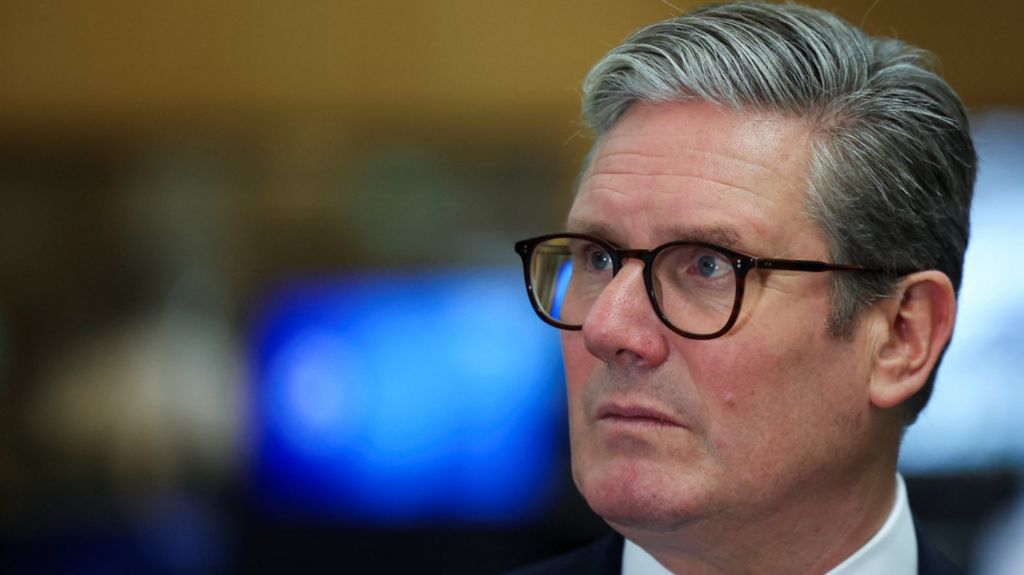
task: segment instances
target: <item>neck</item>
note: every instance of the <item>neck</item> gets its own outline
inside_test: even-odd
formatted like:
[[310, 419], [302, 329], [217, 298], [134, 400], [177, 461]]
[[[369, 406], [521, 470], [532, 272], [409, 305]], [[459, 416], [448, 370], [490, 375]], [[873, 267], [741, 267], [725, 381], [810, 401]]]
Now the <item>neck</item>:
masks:
[[670, 571], [690, 575], [758, 573], [763, 574], [799, 574], [824, 573], [836, 566], [862, 546], [881, 528], [893, 506], [895, 497], [895, 457], [890, 464], [878, 464], [875, 469], [865, 469], [852, 480], [838, 483], [820, 478], [793, 487], [793, 495], [776, 508], [742, 516], [715, 517], [685, 524], [669, 532], [647, 530], [633, 526], [612, 525], [622, 534], [645, 549]]

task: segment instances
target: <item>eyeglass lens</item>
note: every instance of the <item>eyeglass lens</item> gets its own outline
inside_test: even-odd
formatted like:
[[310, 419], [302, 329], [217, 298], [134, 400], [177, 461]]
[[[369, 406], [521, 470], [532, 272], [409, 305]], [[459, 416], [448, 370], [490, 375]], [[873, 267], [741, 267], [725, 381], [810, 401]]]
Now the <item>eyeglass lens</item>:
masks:
[[[652, 285], [658, 307], [675, 328], [696, 335], [709, 335], [721, 330], [729, 321], [736, 299], [736, 273], [729, 256], [703, 245], [681, 243], [672, 245], [657, 252], [651, 272]], [[546, 240], [535, 246], [530, 264], [531, 283], [538, 306], [548, 317], [568, 327], [580, 327], [592, 307], [613, 277], [615, 257], [606, 247], [585, 239], [573, 237], [559, 237]]]

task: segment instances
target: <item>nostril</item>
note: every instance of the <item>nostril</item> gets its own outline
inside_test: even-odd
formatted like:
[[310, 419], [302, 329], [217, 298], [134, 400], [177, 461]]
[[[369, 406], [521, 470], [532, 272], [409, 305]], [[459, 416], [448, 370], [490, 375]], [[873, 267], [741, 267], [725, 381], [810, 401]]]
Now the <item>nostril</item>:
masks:
[[619, 363], [626, 364], [633, 364], [640, 363], [641, 357], [635, 353], [627, 349], [621, 349], [616, 353], [616, 357], [619, 361]]

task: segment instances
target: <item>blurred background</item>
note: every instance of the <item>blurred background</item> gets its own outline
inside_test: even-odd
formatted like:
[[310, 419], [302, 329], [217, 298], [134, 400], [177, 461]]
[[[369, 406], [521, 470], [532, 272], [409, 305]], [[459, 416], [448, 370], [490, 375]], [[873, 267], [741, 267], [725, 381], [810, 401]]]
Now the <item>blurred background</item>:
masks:
[[[573, 178], [589, 142], [578, 116], [581, 81], [590, 65], [634, 28], [697, 5], [686, 1], [347, 2], [6, 2], [0, 6], [0, 568], [4, 573], [394, 573], [494, 573], [589, 540], [605, 530], [575, 493], [569, 475], [558, 335], [533, 316], [523, 290], [514, 240], [561, 228]], [[902, 461], [913, 505], [928, 534], [959, 564], [981, 574], [1019, 573], [1024, 545], [1024, 381], [1017, 359], [1024, 350], [1024, 274], [1012, 256], [1024, 240], [1024, 68], [1019, 33], [1024, 17], [1022, 3], [813, 1], [876, 34], [895, 36], [931, 50], [971, 111], [982, 163], [959, 324], [931, 405], [908, 435]]]

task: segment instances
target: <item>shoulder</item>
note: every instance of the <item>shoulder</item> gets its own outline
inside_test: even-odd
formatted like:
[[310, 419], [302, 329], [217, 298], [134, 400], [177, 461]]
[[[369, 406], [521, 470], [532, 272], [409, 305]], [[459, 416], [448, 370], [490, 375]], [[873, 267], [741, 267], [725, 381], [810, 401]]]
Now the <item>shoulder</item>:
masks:
[[919, 575], [964, 575], [962, 571], [925, 538], [920, 528], [915, 524], [917, 538], [918, 554], [918, 571]]
[[505, 575], [551, 575], [585, 573], [597, 575], [619, 575], [621, 571], [623, 540], [620, 535], [612, 533], [588, 545], [541, 562], [517, 569]]

